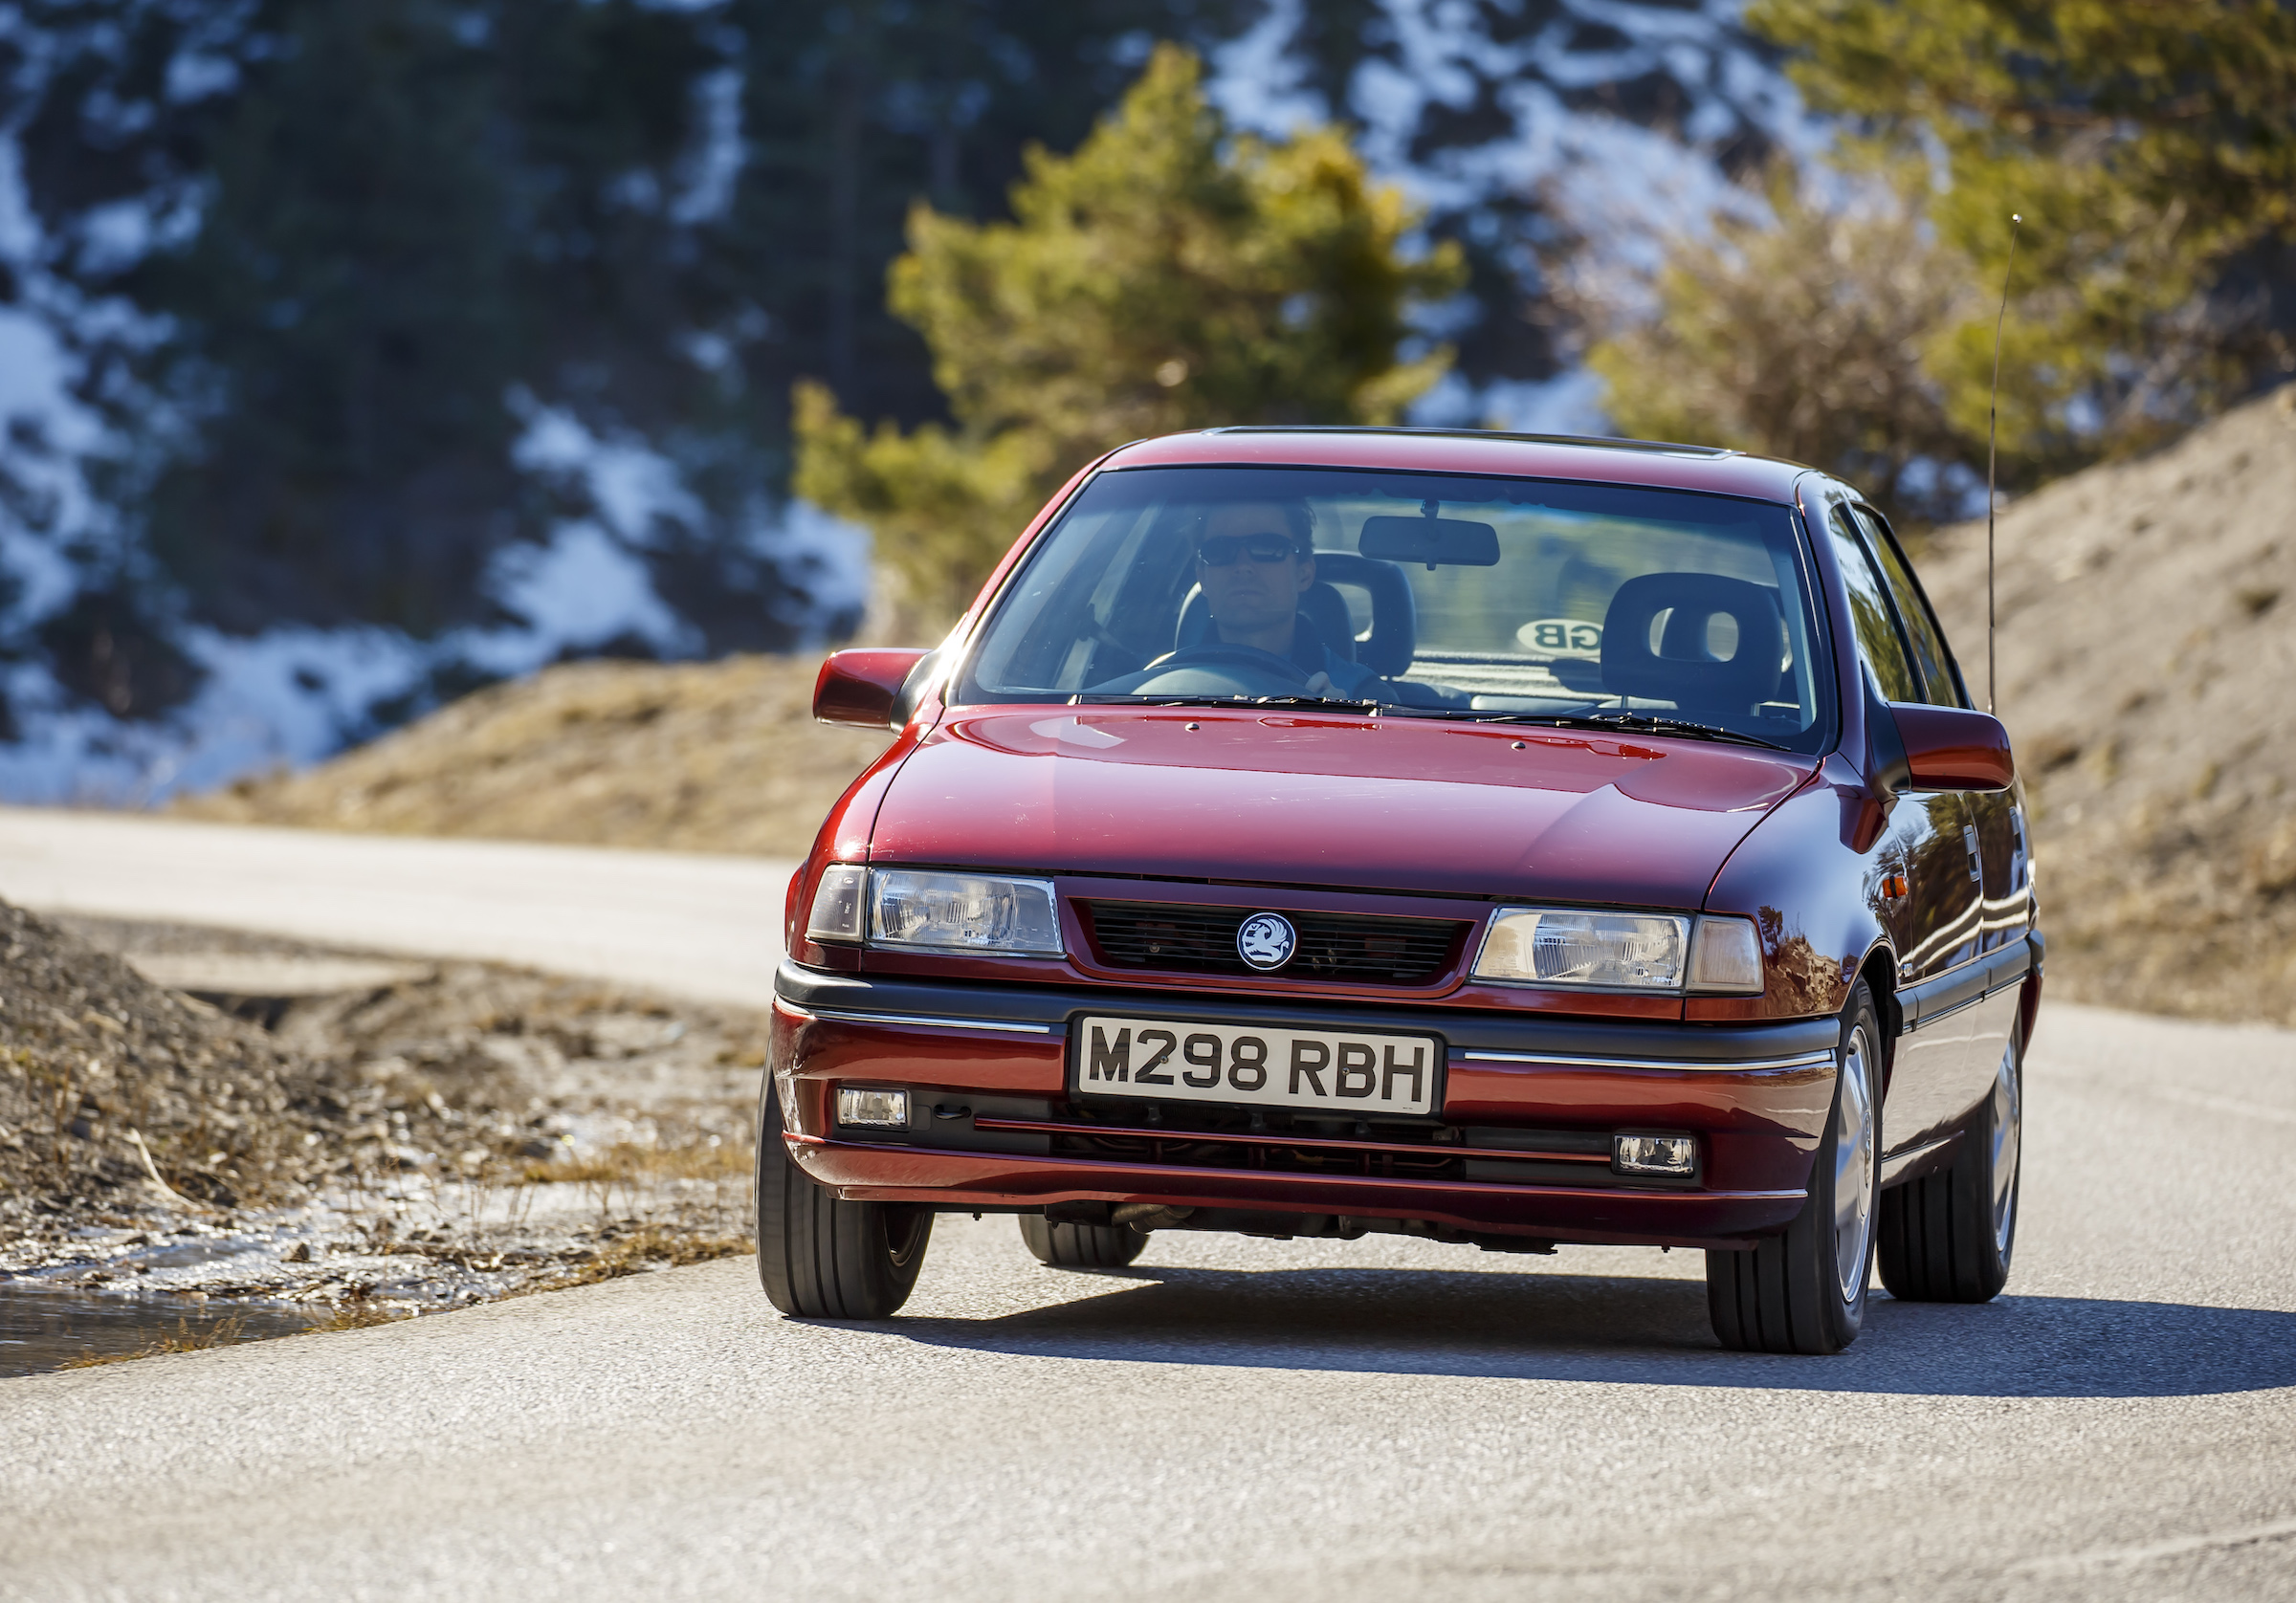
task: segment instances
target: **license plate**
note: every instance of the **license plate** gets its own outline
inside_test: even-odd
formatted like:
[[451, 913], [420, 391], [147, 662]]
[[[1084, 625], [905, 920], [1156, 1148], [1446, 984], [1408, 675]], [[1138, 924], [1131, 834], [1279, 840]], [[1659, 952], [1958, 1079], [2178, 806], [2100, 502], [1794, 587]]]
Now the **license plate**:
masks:
[[1147, 1100], [1175, 1100], [1338, 1112], [1359, 1117], [1430, 1114], [1438, 1104], [1446, 1048], [1440, 1037], [1218, 1024], [1181, 1021], [1098, 1016], [1080, 1019], [1071, 1038], [1071, 1081], [1078, 1096]]

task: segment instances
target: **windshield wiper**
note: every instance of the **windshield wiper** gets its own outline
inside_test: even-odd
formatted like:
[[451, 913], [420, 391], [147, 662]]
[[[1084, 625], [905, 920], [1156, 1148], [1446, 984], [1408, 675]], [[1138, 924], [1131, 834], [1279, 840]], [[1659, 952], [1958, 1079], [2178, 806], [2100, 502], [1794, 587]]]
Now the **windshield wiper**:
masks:
[[1585, 714], [1539, 714], [1471, 710], [1441, 710], [1390, 707], [1385, 712], [1406, 715], [1442, 717], [1464, 721], [1595, 730], [1636, 730], [1658, 734], [1680, 735], [1783, 752], [1793, 749], [1762, 737], [1726, 728], [1657, 714], [1631, 713]]
[[1373, 701], [1294, 695], [1261, 696], [1171, 695], [1140, 695], [1132, 693], [1084, 692], [1071, 694], [1069, 705], [1101, 705], [1117, 704], [1157, 707], [1233, 707], [1237, 708], [1305, 707], [1361, 712], [1376, 712], [1381, 704]]
[[1546, 719], [1526, 720], [1551, 722], [1562, 727], [1640, 730], [1660, 734], [1673, 734], [1742, 744], [1777, 751], [1791, 751], [1788, 747], [1756, 736], [1717, 726], [1667, 716], [1633, 713], [1615, 713], [1566, 715]]

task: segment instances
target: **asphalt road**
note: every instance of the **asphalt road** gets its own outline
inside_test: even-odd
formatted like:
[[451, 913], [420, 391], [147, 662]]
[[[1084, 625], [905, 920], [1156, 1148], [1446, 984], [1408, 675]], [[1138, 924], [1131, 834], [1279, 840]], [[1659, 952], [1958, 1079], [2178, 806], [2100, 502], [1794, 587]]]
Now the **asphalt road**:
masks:
[[1708, 1337], [1695, 1257], [1588, 1247], [1534, 1261], [1404, 1241], [1280, 1243], [1161, 1233], [1134, 1271], [1076, 1275], [1035, 1266], [1008, 1219], [943, 1221], [911, 1307], [884, 1325], [793, 1324], [770, 1313], [744, 1259], [340, 1335], [313, 1336], [0, 1383], [0, 1598], [342, 1598], [1273, 1599], [2296, 1598], [2296, 1036], [2047, 1006], [2029, 1066], [2026, 1218], [2011, 1291], [1982, 1308], [1875, 1304], [1862, 1341], [1831, 1359], [1725, 1355]]
[[790, 862], [734, 856], [600, 850], [518, 843], [405, 838], [177, 822], [134, 815], [0, 808], [0, 896], [31, 909], [258, 931], [388, 953], [480, 958], [631, 982], [706, 1001], [768, 1006]]

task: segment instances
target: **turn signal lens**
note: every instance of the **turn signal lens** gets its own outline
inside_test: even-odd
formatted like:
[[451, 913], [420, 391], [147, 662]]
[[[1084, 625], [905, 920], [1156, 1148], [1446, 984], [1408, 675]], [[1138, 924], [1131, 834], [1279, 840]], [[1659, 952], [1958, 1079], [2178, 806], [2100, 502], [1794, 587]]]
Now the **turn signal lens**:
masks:
[[1614, 1137], [1614, 1170], [1623, 1174], [1664, 1175], [1680, 1177], [1691, 1175], [1695, 1166], [1695, 1142], [1693, 1136], [1680, 1135], [1619, 1134]]
[[871, 939], [881, 944], [1004, 954], [1059, 955], [1063, 949], [1050, 882], [979, 875], [879, 869], [872, 874]]
[[1690, 920], [1682, 916], [1597, 912], [1570, 910], [1503, 909], [1494, 913], [1474, 971], [1477, 977], [1507, 982], [1560, 986], [1669, 990], [1681, 987]]
[[837, 1115], [839, 1124], [883, 1128], [906, 1128], [909, 1122], [908, 1094], [905, 1089], [868, 1088], [840, 1087], [837, 1095]]
[[1753, 920], [1731, 916], [1702, 916], [1698, 921], [1691, 948], [1689, 988], [1695, 992], [1759, 995], [1764, 989], [1759, 933]]
[[855, 865], [832, 865], [824, 870], [813, 898], [806, 929], [807, 939], [855, 942], [863, 937], [868, 869]]

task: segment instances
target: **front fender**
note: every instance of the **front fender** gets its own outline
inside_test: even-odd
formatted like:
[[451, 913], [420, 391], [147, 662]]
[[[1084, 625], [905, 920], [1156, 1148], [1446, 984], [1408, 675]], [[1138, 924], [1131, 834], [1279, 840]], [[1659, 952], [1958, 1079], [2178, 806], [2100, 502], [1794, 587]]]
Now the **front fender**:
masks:
[[1878, 858], [1878, 803], [1853, 767], [1838, 756], [1828, 758], [1813, 780], [1773, 809], [1730, 855], [1709, 889], [1706, 911], [1753, 917], [1763, 933], [1765, 989], [1759, 998], [1691, 998], [1686, 1017], [1696, 1021], [1737, 1021], [1838, 1014], [1845, 1004], [1849, 989], [1871, 954], [1888, 948]]

